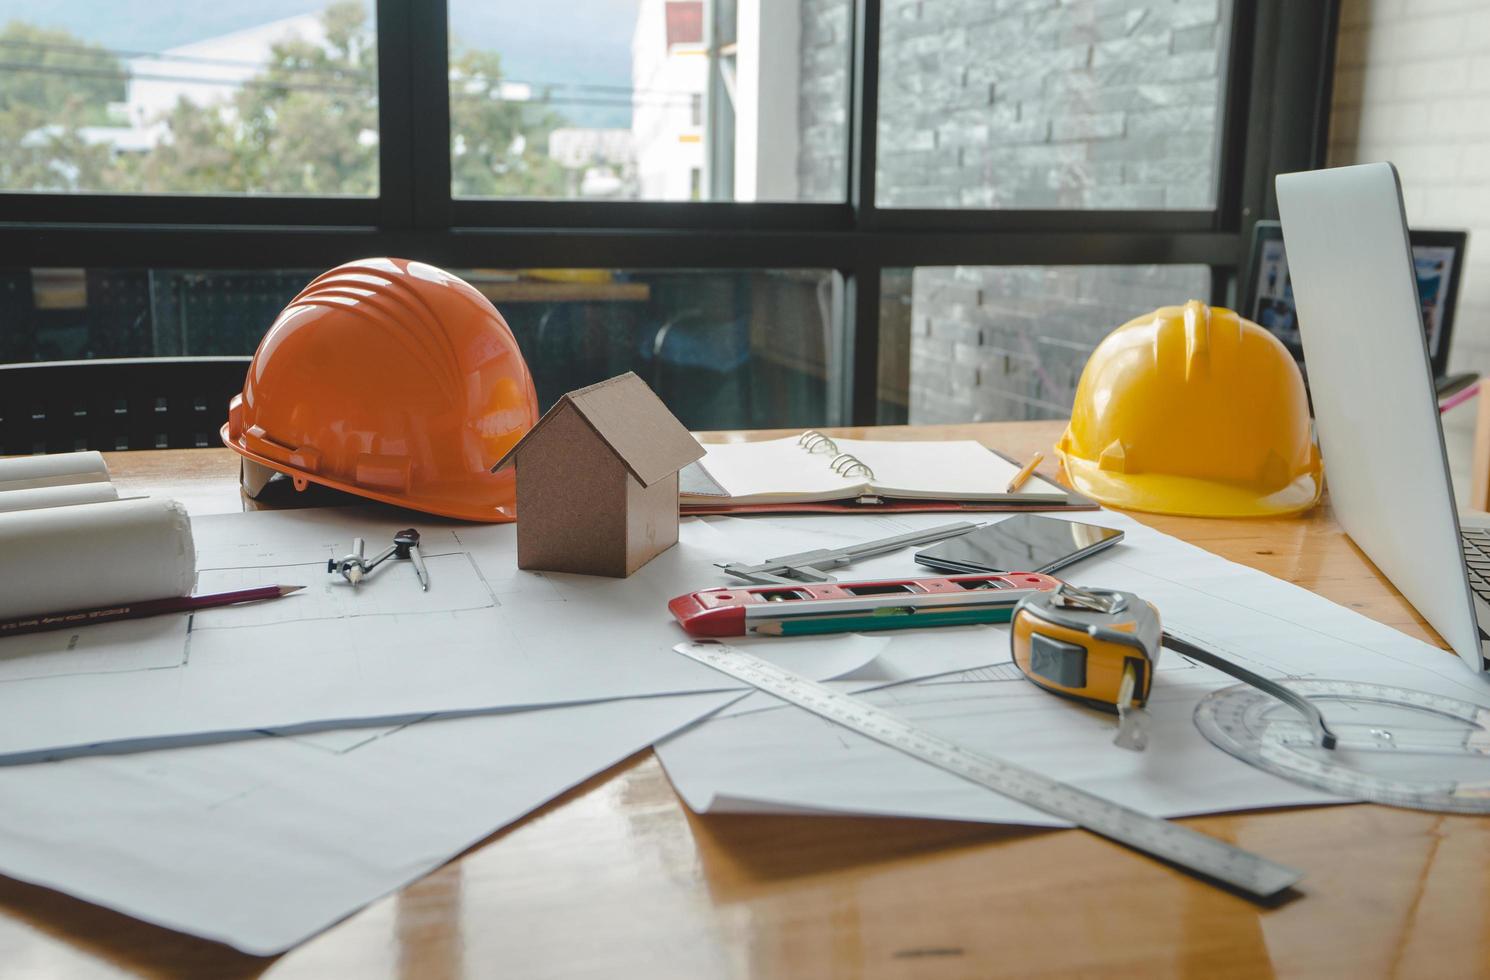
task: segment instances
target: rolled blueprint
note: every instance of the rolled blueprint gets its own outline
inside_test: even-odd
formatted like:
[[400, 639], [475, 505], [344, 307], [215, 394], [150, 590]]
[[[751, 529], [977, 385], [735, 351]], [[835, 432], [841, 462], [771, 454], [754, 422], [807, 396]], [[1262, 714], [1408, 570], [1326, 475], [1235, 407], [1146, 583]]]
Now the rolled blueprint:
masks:
[[7, 491], [110, 481], [108, 470], [100, 453], [95, 451], [31, 456], [0, 459], [0, 492]]
[[0, 513], [0, 620], [35, 614], [93, 608], [189, 594], [195, 585], [195, 556], [189, 518], [183, 506], [172, 500], [144, 498]]
[[0, 513], [116, 500], [118, 495], [114, 486], [107, 482], [91, 482], [47, 487], [37, 487], [25, 489], [0, 490]]

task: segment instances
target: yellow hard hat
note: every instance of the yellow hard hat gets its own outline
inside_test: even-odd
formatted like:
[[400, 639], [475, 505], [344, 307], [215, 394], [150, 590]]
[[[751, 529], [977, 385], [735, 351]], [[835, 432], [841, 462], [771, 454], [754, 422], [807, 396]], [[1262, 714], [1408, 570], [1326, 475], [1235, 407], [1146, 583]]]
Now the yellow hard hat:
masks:
[[1281, 515], [1304, 511], [1319, 501], [1323, 468], [1311, 435], [1307, 396], [1299, 368], [1283, 344], [1265, 329], [1231, 311], [1192, 300], [1182, 306], [1164, 307], [1119, 326], [1093, 352], [1078, 383], [1071, 421], [1056, 448], [1075, 488], [1110, 506], [1150, 512], [1192, 516], [1237, 517]]

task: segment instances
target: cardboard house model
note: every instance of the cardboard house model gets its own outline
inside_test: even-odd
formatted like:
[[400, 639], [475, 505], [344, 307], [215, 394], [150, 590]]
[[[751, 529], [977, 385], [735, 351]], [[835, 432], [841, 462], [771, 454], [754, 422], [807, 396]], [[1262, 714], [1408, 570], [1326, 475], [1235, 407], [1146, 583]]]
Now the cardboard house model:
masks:
[[679, 534], [678, 471], [706, 452], [638, 376], [631, 372], [564, 395], [492, 469], [515, 464], [517, 485], [517, 543], [519, 568], [625, 577], [676, 543]]

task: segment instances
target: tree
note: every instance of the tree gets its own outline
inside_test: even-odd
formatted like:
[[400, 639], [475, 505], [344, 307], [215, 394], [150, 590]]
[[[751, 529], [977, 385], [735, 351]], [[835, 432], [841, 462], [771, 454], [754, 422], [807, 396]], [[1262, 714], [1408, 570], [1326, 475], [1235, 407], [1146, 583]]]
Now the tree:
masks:
[[0, 73], [0, 149], [0, 190], [63, 191], [92, 190], [103, 187], [110, 162], [109, 147], [86, 140], [81, 127], [107, 123], [109, 103], [123, 99], [126, 76], [118, 60], [101, 47], [87, 44], [64, 31], [45, 29], [14, 20], [0, 30], [0, 60], [7, 65]]
[[465, 50], [452, 57], [450, 102], [452, 187], [455, 194], [465, 196], [562, 197], [565, 191], [565, 170], [547, 155], [547, 136], [565, 120], [542, 102], [510, 101], [503, 97], [501, 58], [494, 52]]
[[248, 81], [226, 106], [203, 108], [182, 99], [163, 120], [170, 136], [131, 167], [137, 189], [162, 193], [270, 193], [312, 195], [368, 195], [377, 191], [377, 126], [375, 42], [365, 23], [366, 15], [360, 2], [342, 2], [328, 7], [323, 16], [326, 32], [325, 45], [296, 39], [273, 45], [265, 70]]
[[[139, 191], [155, 193], [260, 193], [309, 195], [371, 195], [378, 190], [378, 137], [376, 41], [361, 0], [342, 0], [323, 11], [324, 43], [293, 39], [273, 46], [265, 67], [222, 104], [204, 106], [182, 99], [158, 121], [165, 137], [146, 154], [115, 153], [105, 140], [82, 127], [108, 123], [108, 104], [125, 99], [127, 72], [115, 57], [66, 33], [12, 22], [0, 36], [0, 61], [37, 64], [37, 70], [0, 71], [0, 186], [6, 189]], [[500, 58], [493, 52], [459, 51], [452, 60], [451, 124], [452, 186], [459, 195], [564, 196], [565, 170], [547, 156], [547, 134], [565, 121], [546, 104], [504, 100]]]

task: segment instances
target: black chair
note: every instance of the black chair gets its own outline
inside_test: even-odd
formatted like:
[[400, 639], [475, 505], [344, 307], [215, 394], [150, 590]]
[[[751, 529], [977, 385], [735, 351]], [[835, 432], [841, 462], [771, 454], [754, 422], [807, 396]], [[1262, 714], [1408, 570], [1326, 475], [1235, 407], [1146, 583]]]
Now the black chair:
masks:
[[695, 430], [752, 426], [755, 416], [752, 377], [750, 326], [747, 316], [716, 323], [698, 309], [685, 309], [661, 324], [651, 336], [643, 336], [639, 356], [654, 391], [686, 425]]
[[109, 359], [11, 364], [0, 364], [0, 456], [92, 450], [106, 451], [220, 446], [218, 431], [226, 420], [229, 400], [241, 390], [250, 357], [228, 357]]

